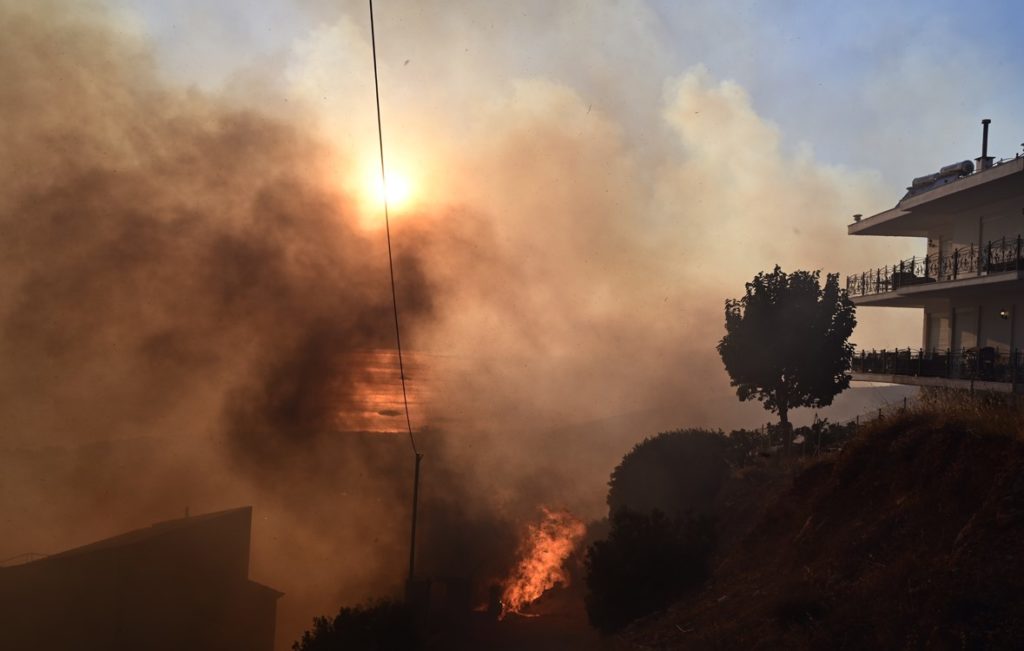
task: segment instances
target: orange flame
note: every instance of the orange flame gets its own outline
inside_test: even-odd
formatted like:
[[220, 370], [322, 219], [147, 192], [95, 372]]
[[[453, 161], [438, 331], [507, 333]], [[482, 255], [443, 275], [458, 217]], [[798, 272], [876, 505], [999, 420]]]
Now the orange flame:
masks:
[[539, 523], [528, 525], [526, 536], [520, 548], [520, 559], [514, 571], [506, 582], [502, 598], [501, 618], [510, 612], [521, 613], [523, 609], [557, 584], [568, 586], [570, 581], [562, 565], [583, 538], [586, 529], [583, 522], [568, 512], [552, 510], [542, 506], [543, 516]]

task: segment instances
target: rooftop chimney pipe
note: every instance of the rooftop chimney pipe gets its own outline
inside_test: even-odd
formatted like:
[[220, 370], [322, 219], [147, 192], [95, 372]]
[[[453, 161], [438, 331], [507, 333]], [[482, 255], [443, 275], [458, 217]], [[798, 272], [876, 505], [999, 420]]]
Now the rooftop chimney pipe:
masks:
[[981, 171], [992, 167], [993, 157], [988, 156], [988, 140], [989, 124], [991, 123], [991, 119], [986, 118], [982, 120], [983, 129], [982, 150], [981, 157], [977, 159], [977, 171]]
[[988, 156], [988, 138], [989, 126], [992, 120], [987, 118], [982, 120], [983, 130], [982, 153], [982, 157], [985, 158]]

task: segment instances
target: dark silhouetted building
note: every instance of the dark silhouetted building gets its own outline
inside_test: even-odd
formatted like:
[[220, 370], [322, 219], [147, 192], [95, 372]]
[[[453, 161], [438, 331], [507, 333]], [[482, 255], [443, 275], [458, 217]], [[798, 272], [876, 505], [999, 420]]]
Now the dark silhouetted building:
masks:
[[0, 649], [24, 651], [148, 650], [157, 651], [273, 651], [276, 603], [282, 593], [248, 579], [252, 508], [246, 507], [199, 516], [172, 520], [13, 567], [0, 568]]

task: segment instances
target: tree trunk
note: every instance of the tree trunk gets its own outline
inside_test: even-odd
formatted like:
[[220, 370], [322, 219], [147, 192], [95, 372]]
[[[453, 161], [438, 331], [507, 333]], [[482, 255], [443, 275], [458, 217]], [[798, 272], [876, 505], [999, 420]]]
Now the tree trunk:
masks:
[[782, 431], [784, 456], [790, 456], [793, 437], [792, 429], [788, 419], [788, 409], [784, 406], [779, 408], [780, 426]]

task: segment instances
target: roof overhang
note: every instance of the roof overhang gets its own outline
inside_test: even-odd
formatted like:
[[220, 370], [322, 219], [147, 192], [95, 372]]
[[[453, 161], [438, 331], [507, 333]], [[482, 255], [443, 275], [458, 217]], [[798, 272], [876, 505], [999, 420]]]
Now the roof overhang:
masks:
[[1024, 157], [1018, 157], [948, 184], [902, 200], [893, 208], [848, 225], [848, 235], [870, 235], [926, 237], [937, 215], [952, 213], [972, 206], [1009, 199], [1024, 193]]

